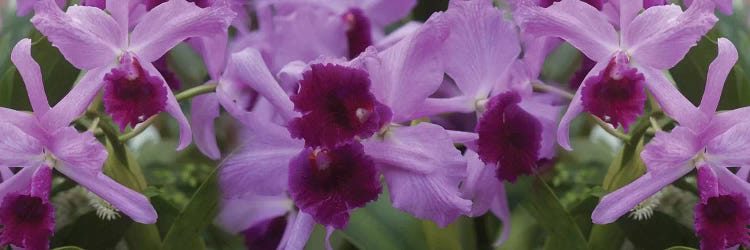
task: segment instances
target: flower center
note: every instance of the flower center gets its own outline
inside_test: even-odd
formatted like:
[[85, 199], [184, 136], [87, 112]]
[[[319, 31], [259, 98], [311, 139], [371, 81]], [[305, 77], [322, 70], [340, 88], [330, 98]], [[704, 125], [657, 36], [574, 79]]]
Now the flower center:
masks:
[[361, 144], [355, 142], [328, 150], [313, 150], [306, 148], [300, 154], [290, 161], [289, 169], [290, 173], [289, 178], [290, 194], [295, 203], [302, 211], [312, 215], [317, 223], [341, 229], [348, 223], [350, 210], [360, 207], [371, 201], [376, 200], [382, 189], [378, 173], [372, 160], [369, 156], [365, 155]]
[[144, 69], [136, 58], [128, 54], [124, 54], [118, 68], [113, 68], [111, 72], [104, 76], [105, 86], [103, 96], [105, 111], [112, 116], [113, 120], [120, 126], [121, 131], [124, 131], [127, 126], [133, 126], [144, 121], [148, 118], [159, 113], [165, 109], [167, 98], [167, 90], [160, 78], [154, 76], [150, 76]]
[[611, 60], [607, 67], [597, 75], [590, 77], [586, 80], [582, 92], [582, 98], [584, 110], [598, 117], [614, 126], [621, 125], [627, 133], [629, 125], [633, 123], [638, 115], [642, 114], [646, 97], [644, 90], [644, 85], [645, 77], [634, 68], [629, 68], [627, 56], [621, 53]]
[[707, 200], [705, 212], [705, 216], [709, 219], [714, 222], [721, 223], [730, 223], [734, 222], [736, 217], [739, 206], [736, 201], [732, 196], [726, 195], [721, 195], [717, 197], [712, 197]]
[[349, 54], [349, 58], [355, 58], [369, 46], [373, 44], [372, 38], [370, 21], [364, 14], [362, 10], [357, 8], [353, 8], [346, 12], [343, 16], [344, 21], [347, 25], [347, 29], [346, 33], [348, 42]]
[[352, 140], [356, 136], [363, 138], [369, 137], [390, 121], [392, 114], [388, 107], [378, 102], [370, 91], [370, 82], [368, 74], [363, 70], [332, 64], [313, 64], [310, 71], [305, 72], [301, 81], [299, 93], [291, 97], [296, 111], [301, 112], [303, 116], [291, 120], [289, 124], [290, 133], [296, 138], [304, 139], [307, 147], [334, 147]]
[[478, 124], [476, 130], [479, 135], [477, 142], [479, 156], [487, 164], [497, 164], [496, 172], [498, 179], [515, 182], [517, 177], [522, 174], [532, 174], [533, 170], [537, 165], [541, 143], [542, 126], [538, 119], [520, 107], [521, 98], [516, 92], [507, 92], [491, 98], [487, 103], [487, 107]]

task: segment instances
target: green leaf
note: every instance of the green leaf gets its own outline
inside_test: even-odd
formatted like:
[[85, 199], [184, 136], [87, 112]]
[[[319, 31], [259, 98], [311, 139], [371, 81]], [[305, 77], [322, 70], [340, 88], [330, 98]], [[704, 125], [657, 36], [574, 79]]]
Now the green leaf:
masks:
[[199, 238], [204, 229], [210, 224], [218, 211], [219, 201], [219, 194], [217, 184], [217, 180], [218, 166], [206, 179], [194, 194], [189, 202], [177, 218], [167, 234], [162, 244], [162, 249], [166, 250], [177, 249], [181, 250], [192, 249], [205, 249], [204, 245], [195, 245], [194, 241], [185, 239]]
[[427, 244], [429, 249], [434, 249], [459, 250], [463, 249], [460, 236], [461, 236], [460, 227], [461, 220], [458, 220], [444, 228], [437, 227], [439, 226], [432, 221], [426, 220], [422, 220], [422, 226]]
[[392, 207], [388, 199], [387, 190], [383, 193], [378, 200], [369, 204], [364, 208], [357, 209], [352, 214], [349, 224], [342, 232], [343, 236], [360, 249], [429, 249], [425, 242], [422, 223], [417, 219]]
[[154, 224], [147, 224], [133, 223], [130, 227], [125, 234], [125, 239], [129, 249], [157, 250], [159, 249], [161, 241], [157, 226]]
[[634, 147], [630, 146], [625, 146], [619, 154], [614, 158], [604, 179], [603, 184], [604, 189], [608, 193], [612, 192], [630, 183], [643, 175], [646, 171], [645, 164], [641, 158], [640, 153], [643, 149], [644, 145], [644, 141], [640, 140], [638, 144]]
[[146, 189], [147, 185], [144, 177], [141, 172], [137, 161], [129, 150], [121, 144], [114, 144], [107, 140], [106, 144], [106, 148], [109, 154], [107, 159], [104, 165], [103, 172], [115, 180], [131, 189], [142, 193]]
[[680, 223], [674, 218], [666, 214], [655, 210], [653, 215], [649, 220], [639, 221], [628, 218], [621, 218], [618, 223], [626, 234], [628, 239], [632, 242], [636, 249], [664, 249], [674, 245], [687, 246], [698, 246], [699, 241], [694, 234], [693, 230]]
[[73, 223], [64, 227], [57, 231], [52, 239], [52, 246], [69, 246], [71, 245], [78, 246], [84, 249], [112, 249], [120, 241], [125, 233], [133, 222], [128, 217], [122, 217], [109, 221], [103, 220], [96, 215], [95, 210], [81, 216]]
[[698, 250], [698, 249], [690, 247], [680, 246], [674, 246], [666, 249], [667, 250]]
[[20, 77], [15, 67], [11, 66], [11, 67], [7, 69], [0, 80], [0, 107], [8, 107], [11, 103], [12, 99], [13, 89], [16, 84], [16, 82]]
[[590, 250], [599, 250], [620, 249], [625, 239], [625, 234], [617, 223], [613, 223], [601, 225], [599, 224], [594, 224], [592, 228], [589, 236], [589, 240], [588, 245]]
[[63, 247], [54, 248], [51, 250], [84, 250], [84, 249], [79, 247], [73, 246], [65, 246]]
[[537, 177], [533, 184], [529, 198], [523, 205], [529, 212], [545, 230], [548, 235], [547, 241], [544, 248], [551, 249], [587, 249], [587, 243], [581, 231], [571, 216], [561, 203], [552, 190], [541, 178]]

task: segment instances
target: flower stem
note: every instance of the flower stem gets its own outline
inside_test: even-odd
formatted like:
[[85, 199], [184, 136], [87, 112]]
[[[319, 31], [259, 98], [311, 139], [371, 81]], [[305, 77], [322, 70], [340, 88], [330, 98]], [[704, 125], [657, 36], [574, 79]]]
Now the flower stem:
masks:
[[159, 115], [154, 115], [139, 125], [137, 126], [131, 131], [125, 134], [120, 135], [118, 138], [121, 143], [124, 143], [140, 134], [154, 122], [158, 116]]
[[602, 120], [600, 118], [593, 115], [589, 114], [590, 117], [593, 118], [596, 123], [603, 129], [608, 133], [614, 136], [619, 139], [620, 139], [624, 141], [630, 141], [632, 138], [628, 135], [624, 134], [620, 132], [609, 124]]
[[204, 85], [197, 86], [186, 90], [180, 93], [175, 95], [175, 98], [179, 101], [185, 100], [200, 95], [213, 92], [216, 90], [217, 84], [202, 84]]

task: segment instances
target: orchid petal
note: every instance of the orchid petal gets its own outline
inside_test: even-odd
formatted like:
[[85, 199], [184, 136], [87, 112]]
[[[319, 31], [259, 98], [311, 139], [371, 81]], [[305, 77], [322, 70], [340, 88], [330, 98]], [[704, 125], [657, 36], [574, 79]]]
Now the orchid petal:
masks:
[[5, 175], [3, 180], [0, 184], [0, 199], [2, 199], [9, 193], [19, 193], [27, 189], [31, 183], [32, 178], [33, 174], [40, 168], [38, 167], [45, 167], [40, 165], [38, 166], [30, 166], [22, 168], [21, 170], [14, 175], [12, 175], [9, 179], [5, 179]]
[[461, 191], [464, 198], [472, 200], [472, 208], [468, 215], [474, 217], [480, 216], [488, 212], [496, 199], [499, 191], [503, 191], [504, 196], [504, 188], [502, 184], [495, 176], [495, 164], [489, 165], [481, 161], [477, 153], [471, 150], [467, 150], [465, 156], [467, 159], [467, 176], [465, 181], [461, 187]]
[[670, 132], [657, 132], [656, 136], [647, 144], [641, 153], [641, 157], [646, 165], [649, 172], [664, 171], [687, 163], [696, 156], [701, 149], [700, 138], [691, 130], [682, 126], [678, 126]]
[[372, 22], [379, 27], [384, 27], [398, 21], [405, 16], [407, 16], [416, 5], [418, 1], [414, 0], [392, 0], [390, 1], [362, 1], [364, 3], [363, 9]]
[[101, 172], [104, 163], [108, 154], [103, 145], [97, 141], [91, 132], [79, 133], [74, 127], [63, 127], [52, 132], [53, 139], [48, 146], [48, 150], [64, 165], [79, 168], [84, 168], [93, 173]]
[[221, 153], [216, 142], [216, 139], [214, 125], [214, 121], [219, 115], [219, 103], [216, 94], [211, 93], [193, 98], [191, 109], [191, 120], [195, 142], [199, 150], [211, 159], [218, 159], [221, 157]]
[[539, 36], [550, 36], [559, 37], [567, 41], [580, 50], [587, 56], [595, 61], [608, 61], [608, 59], [619, 47], [619, 42], [618, 35], [614, 28], [608, 21], [606, 17], [595, 8], [581, 1], [575, 0], [564, 0], [546, 8], [527, 4], [523, 6], [520, 6], [516, 13], [519, 24], [523, 31]]
[[11, 55], [11, 60], [16, 66], [24, 81], [32, 108], [38, 115], [42, 115], [50, 109], [50, 107], [44, 89], [40, 67], [34, 60], [31, 55], [31, 39], [21, 39], [13, 49]]
[[119, 26], [119, 32], [122, 37], [127, 37], [129, 30], [128, 31], [129, 25], [129, 12], [130, 4], [131, 0], [106, 0], [105, 5], [106, 9]]
[[635, 18], [623, 35], [623, 43], [637, 63], [662, 70], [671, 68], [684, 58], [691, 47], [695, 46], [702, 36], [706, 34], [714, 25], [718, 19], [713, 15], [711, 3], [701, 0], [692, 5], [687, 11], [683, 12], [678, 5], [668, 5], [651, 7]]
[[232, 81], [246, 84], [270, 101], [279, 111], [285, 119], [289, 120], [298, 115], [294, 111], [294, 105], [286, 93], [272, 75], [264, 62], [262, 57], [258, 51], [252, 48], [247, 48], [230, 56], [229, 62], [224, 77]]
[[643, 9], [643, 1], [639, 0], [619, 0], [619, 22], [621, 30], [627, 32], [631, 23], [636, 16], [638, 16], [639, 12]]
[[163, 86], [167, 91], [167, 96], [166, 111], [178, 121], [179, 127], [179, 137], [180, 135], [179, 144], [176, 150], [181, 150], [187, 147], [191, 143], [192, 137], [191, 128], [189, 123], [187, 119], [169, 86], [167, 82], [154, 66], [153, 64], [143, 61], [142, 61], [141, 65], [150, 75], [158, 77], [161, 81]]
[[227, 61], [228, 32], [224, 30], [211, 36], [193, 38], [187, 40], [198, 52], [204, 60], [209, 76], [213, 79], [219, 79]]
[[698, 111], [698, 109], [689, 102], [666, 77], [662, 71], [653, 68], [645, 67], [638, 68], [643, 74], [645, 78], [646, 87], [660, 105], [664, 112], [684, 126], [692, 128], [697, 128], [706, 124], [708, 118]]
[[422, 123], [411, 127], [393, 127], [387, 132], [382, 142], [375, 138], [364, 143], [366, 153], [372, 157], [380, 168], [388, 185], [394, 207], [403, 211], [410, 213], [419, 218], [429, 219], [441, 226], [446, 226], [460, 215], [469, 212], [471, 206], [471, 202], [462, 198], [457, 186], [466, 175], [466, 162], [458, 151], [453, 145], [447, 133], [440, 126], [427, 123]]
[[286, 231], [281, 243], [280, 244], [279, 249], [292, 250], [296, 250], [303, 249], [307, 242], [314, 228], [315, 223], [312, 216], [306, 213], [300, 212], [297, 216], [291, 227]]
[[231, 21], [237, 15], [232, 10], [225, 6], [201, 8], [192, 3], [182, 0], [172, 0], [159, 5], [147, 13], [136, 26], [131, 34], [130, 50], [136, 54], [145, 62], [152, 62], [159, 58], [176, 45], [186, 39], [192, 37], [203, 37], [225, 32]]
[[746, 146], [748, 141], [750, 141], [750, 122], [745, 122], [743, 123], [739, 123], [718, 136], [710, 140], [706, 148], [707, 157], [712, 161], [724, 167], [746, 166], [750, 165], [750, 150]]
[[157, 213], [149, 201], [144, 195], [134, 191], [113, 180], [109, 177], [100, 172], [93, 172], [88, 169], [80, 168], [77, 166], [58, 166], [56, 169], [112, 205], [135, 221], [140, 223], [149, 224], [155, 223], [157, 219]]
[[450, 34], [446, 41], [442, 52], [444, 56], [445, 71], [453, 79], [464, 95], [472, 99], [487, 98], [494, 84], [500, 80], [502, 76], [515, 60], [521, 51], [520, 44], [513, 26], [503, 18], [503, 11], [493, 7], [491, 2], [469, 1], [452, 1], [449, 10], [440, 16], [450, 26]]
[[385, 50], [416, 31], [421, 27], [422, 23], [414, 21], [409, 21], [401, 26], [395, 30], [391, 32], [381, 39], [376, 39], [374, 46], [379, 50]]
[[731, 192], [738, 192], [743, 194], [747, 196], [750, 195], [750, 183], [748, 183], [746, 179], [743, 179], [733, 173], [726, 168], [722, 167], [713, 167], [715, 173], [718, 178], [721, 187]]
[[[285, 128], [266, 121], [255, 121], [258, 127], [249, 132], [242, 148], [232, 155], [228, 157], [221, 167], [220, 178], [225, 198], [231, 198], [250, 192], [262, 195], [277, 195], [288, 189], [288, 182], [289, 161], [303, 149], [303, 142], [292, 139]], [[251, 182], [254, 185], [246, 185]]]
[[36, 14], [31, 20], [39, 31], [46, 36], [55, 47], [59, 48], [65, 59], [78, 68], [88, 70], [108, 65], [116, 60], [127, 40], [119, 30], [117, 22], [103, 11], [95, 7], [81, 6], [70, 6], [64, 14], [52, 1], [41, 1], [35, 6]]
[[[565, 149], [569, 151], [573, 149], [570, 145], [570, 140], [569, 136], [570, 124], [575, 117], [580, 113], [583, 112], [582, 95], [582, 91], [585, 86], [587, 81], [585, 79], [582, 84], [578, 89], [575, 94], [568, 108], [561, 119], [558, 127], [557, 134], [557, 140], [560, 145]], [[608, 66], [609, 61], [601, 61], [595, 65], [592, 69], [584, 79], [597, 75]]]
[[53, 128], [57, 128], [67, 126], [76, 118], [83, 114], [86, 109], [98, 94], [104, 84], [103, 78], [106, 72], [110, 70], [108, 67], [102, 67], [87, 72], [68, 94], [53, 107], [51, 111], [46, 113], [42, 118], [44, 124]]
[[725, 132], [736, 125], [747, 121], [747, 117], [750, 116], [750, 107], [741, 108], [716, 114], [712, 116], [710, 123], [703, 133], [703, 138], [713, 138]]
[[496, 198], [491, 207], [491, 210], [495, 216], [496, 216], [501, 220], [503, 225], [502, 232], [500, 236], [493, 244], [494, 247], [498, 247], [508, 239], [510, 235], [511, 227], [511, 220], [510, 209], [508, 204], [507, 195], [503, 184], [501, 184], [499, 190], [497, 190]]
[[736, 47], [728, 40], [724, 38], [718, 38], [718, 45], [719, 48], [717, 58], [709, 65], [707, 80], [704, 93], [699, 109], [707, 115], [713, 115], [717, 108], [725, 81], [728, 75], [737, 61], [738, 59], [738, 53]]
[[595, 224], [607, 224], [613, 222], [632, 209], [637, 205], [677, 179], [683, 176], [692, 170], [693, 166], [687, 164], [680, 166], [673, 166], [672, 168], [655, 171], [650, 171], [633, 182], [603, 197], [601, 201], [594, 210], [592, 214], [592, 219]]
[[217, 216], [216, 221], [225, 229], [230, 232], [241, 232], [260, 222], [285, 215], [293, 209], [293, 202], [287, 197], [282, 195], [278, 196], [265, 196], [250, 194], [244, 196], [223, 200], [221, 208]]
[[411, 120], [413, 113], [420, 108], [420, 104], [438, 89], [443, 79], [443, 69], [437, 53], [443, 47], [443, 43], [449, 33], [447, 27], [440, 22], [431, 19], [412, 35], [402, 40], [390, 48], [380, 53], [374, 58], [367, 58], [370, 51], [363, 52], [359, 57], [366, 56], [365, 64], [372, 82], [371, 91], [380, 102], [388, 106], [393, 110], [394, 122]]
[[41, 161], [44, 154], [43, 145], [38, 139], [26, 133], [20, 128], [13, 124], [4, 121], [0, 123], [0, 146], [0, 161], [4, 166], [17, 167], [25, 167], [37, 165], [34, 163]]

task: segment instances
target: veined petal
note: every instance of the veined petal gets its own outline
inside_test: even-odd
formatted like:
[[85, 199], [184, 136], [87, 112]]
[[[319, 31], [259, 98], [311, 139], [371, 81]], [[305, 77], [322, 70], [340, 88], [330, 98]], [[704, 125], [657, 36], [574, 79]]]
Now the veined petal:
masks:
[[32, 177], [41, 165], [36, 166], [30, 166], [22, 168], [21, 170], [11, 177], [7, 179], [3, 179], [2, 183], [0, 183], [0, 198], [4, 198], [7, 194], [12, 193], [19, 193], [24, 191], [28, 188], [31, 183]]
[[4, 166], [17, 167], [27, 167], [37, 165], [35, 164], [43, 159], [44, 152], [43, 149], [43, 145], [38, 139], [31, 135], [26, 133], [20, 128], [9, 122], [0, 122], [0, 145], [0, 161]]
[[621, 31], [625, 31], [629, 30], [629, 26], [633, 20], [644, 7], [644, 2], [641, 0], [619, 0], [619, 18], [620, 18], [619, 22]]
[[689, 129], [679, 125], [670, 132], [658, 132], [654, 138], [647, 144], [641, 154], [641, 156], [649, 172], [664, 171], [678, 166], [682, 166], [695, 157], [702, 147], [699, 136]]
[[750, 107], [746, 107], [724, 112], [713, 115], [708, 126], [704, 129], [703, 136], [705, 138], [713, 138], [725, 132], [736, 125], [742, 123], [747, 122], [747, 117], [750, 116]]
[[175, 97], [168, 84], [159, 71], [150, 63], [146, 61], [141, 61], [141, 64], [143, 67], [150, 75], [155, 76], [160, 79], [167, 93], [167, 101], [165, 109], [172, 116], [178, 121], [179, 127], [179, 137], [180, 135], [179, 144], [176, 150], [181, 150], [185, 148], [190, 144], [192, 139], [191, 128], [189, 123], [187, 119]]
[[219, 103], [216, 94], [211, 93], [209, 94], [201, 95], [194, 98], [191, 105], [191, 121], [193, 128], [193, 134], [195, 141], [195, 143], [199, 150], [211, 159], [218, 159], [222, 156], [217, 144], [214, 126], [214, 121], [219, 115]]
[[745, 146], [750, 140], [750, 122], [743, 122], [732, 127], [725, 132], [716, 137], [711, 139], [706, 147], [707, 158], [712, 162], [714, 162], [723, 167], [750, 166], [750, 149]]
[[118, 183], [107, 176], [100, 172], [95, 172], [76, 166], [58, 166], [56, 169], [112, 205], [135, 221], [140, 223], [149, 224], [155, 223], [157, 219], [157, 213], [149, 201], [144, 195], [130, 189]]
[[229, 36], [226, 29], [211, 36], [199, 37], [187, 40], [198, 52], [204, 60], [209, 76], [213, 79], [219, 79], [227, 61], [227, 49]]
[[447, 133], [439, 126], [427, 123], [421, 123], [411, 127], [392, 127], [386, 134], [384, 139], [380, 141], [375, 137], [370, 141], [364, 143], [366, 153], [372, 157], [381, 169], [388, 186], [392, 202], [395, 208], [412, 214], [418, 218], [429, 219], [441, 226], [446, 226], [460, 215], [468, 213], [471, 207], [471, 202], [462, 198], [457, 186], [466, 175], [466, 161], [454, 146]]
[[523, 31], [531, 33], [537, 36], [550, 36], [559, 37], [567, 41], [580, 50], [590, 58], [596, 61], [606, 61], [619, 47], [619, 42], [618, 35], [614, 28], [608, 21], [606, 17], [595, 8], [581, 1], [573, 0], [564, 0], [554, 4], [547, 8], [543, 8], [530, 3], [525, 3], [519, 7], [516, 13], [519, 24]]
[[57, 128], [67, 126], [76, 118], [83, 114], [92, 101], [98, 94], [104, 84], [103, 78], [106, 72], [109, 72], [110, 67], [103, 67], [88, 71], [69, 93], [53, 107], [51, 111], [47, 112], [41, 119], [43, 124], [52, 128]]
[[392, 0], [390, 1], [364, 1], [362, 8], [370, 19], [380, 28], [393, 23], [408, 15], [417, 4], [417, 0]]
[[108, 65], [115, 61], [127, 41], [127, 37], [123, 37], [115, 20], [99, 8], [84, 6], [70, 6], [64, 14], [51, 0], [40, 1], [35, 7], [36, 14], [31, 20], [39, 31], [46, 36], [53, 45], [58, 48], [65, 58], [77, 68], [88, 70]]
[[646, 87], [654, 97], [666, 114], [674, 119], [684, 126], [696, 129], [706, 125], [708, 118], [697, 110], [698, 109], [678, 91], [676, 87], [665, 77], [664, 73], [660, 70], [648, 67], [638, 67], [639, 71], [644, 74]]
[[469, 216], [480, 216], [489, 211], [500, 191], [504, 194], [504, 188], [502, 184], [495, 176], [495, 164], [486, 164], [480, 160], [478, 154], [471, 150], [467, 150], [465, 156], [467, 159], [467, 177], [464, 183], [460, 188], [464, 198], [472, 200], [473, 204]]
[[238, 197], [222, 200], [221, 209], [217, 215], [216, 222], [221, 225], [225, 229], [231, 232], [240, 232], [262, 221], [285, 215], [293, 210], [293, 203], [289, 198], [283, 195], [275, 196], [266, 196], [251, 194]]
[[718, 54], [716, 58], [709, 67], [706, 85], [699, 109], [707, 115], [712, 115], [717, 109], [725, 81], [728, 75], [737, 61], [738, 59], [738, 53], [736, 48], [732, 43], [732, 42], [724, 38], [718, 38]]
[[307, 242], [314, 227], [315, 222], [312, 217], [308, 214], [300, 212], [296, 217], [291, 227], [287, 229], [278, 249], [292, 250], [296, 250], [303, 249]]
[[741, 193], [746, 196], [750, 196], [750, 183], [745, 179], [743, 179], [733, 173], [724, 167], [713, 167], [714, 171], [720, 183], [720, 186], [730, 192], [736, 192]]
[[521, 50], [519, 41], [513, 26], [503, 18], [503, 11], [494, 7], [491, 2], [473, 1], [452, 1], [449, 10], [439, 17], [450, 27], [450, 34], [445, 42], [444, 48], [441, 53], [444, 57], [445, 71], [453, 79], [464, 95], [472, 99], [487, 98], [493, 86], [500, 80], [502, 76], [518, 56]]
[[686, 164], [681, 166], [674, 166], [668, 169], [662, 169], [655, 171], [650, 171], [633, 182], [603, 197], [601, 201], [594, 210], [592, 214], [592, 219], [595, 224], [607, 224], [613, 222], [643, 201], [674, 181], [691, 171], [695, 167]]
[[[583, 111], [582, 91], [586, 84], [586, 80], [584, 80], [583, 84], [579, 87], [574, 96], [568, 108], [563, 116], [560, 121], [557, 132], [557, 141], [561, 146], [567, 150], [572, 150], [572, 147], [570, 145], [570, 140], [569, 136], [570, 124], [577, 115]], [[605, 60], [596, 64], [584, 79], [597, 75], [601, 71], [605, 69], [609, 63], [609, 60]]]
[[493, 244], [494, 247], [497, 247], [504, 243], [510, 236], [511, 224], [511, 220], [510, 209], [508, 204], [507, 195], [503, 184], [501, 184], [500, 188], [497, 192], [495, 201], [492, 203], [491, 210], [496, 217], [502, 221], [502, 232], [500, 236]]
[[248, 85], [254, 90], [267, 99], [275, 106], [285, 119], [289, 120], [298, 115], [294, 111], [294, 105], [286, 93], [275, 79], [267, 67], [262, 57], [258, 51], [252, 48], [248, 48], [239, 52], [233, 53], [230, 57], [228, 65], [224, 77], [229, 80]]
[[173, 0], [162, 4], [154, 8], [146, 14], [136, 26], [131, 34], [130, 50], [137, 54], [145, 62], [151, 62], [156, 60], [169, 50], [184, 40], [191, 37], [197, 37], [210, 36], [221, 33], [225, 31], [236, 14], [227, 7], [223, 6], [201, 8], [192, 3], [182, 0]]
[[[127, 37], [128, 35], [130, 8], [131, 3], [136, 1], [124, 0], [107, 0], [103, 2], [106, 8], [106, 9], [119, 26], [119, 32], [123, 37]], [[88, 5], [82, 4], [86, 6], [92, 6]]]
[[684, 58], [687, 52], [713, 27], [717, 20], [712, 11], [712, 4], [704, 0], [698, 0], [684, 13], [678, 5], [668, 5], [651, 7], [636, 17], [623, 34], [623, 43], [636, 63], [662, 70], [671, 68]]
[[251, 192], [261, 195], [277, 195], [288, 189], [289, 161], [303, 149], [303, 141], [292, 139], [285, 128], [274, 124], [269, 121], [254, 121], [257, 126], [248, 133], [248, 137], [240, 150], [229, 156], [221, 166], [220, 179], [225, 198], [231, 198]]
[[13, 49], [11, 55], [11, 59], [21, 75], [24, 81], [31, 105], [37, 115], [42, 115], [50, 109], [44, 89], [40, 67], [32, 57], [31, 54], [31, 39], [21, 39]]
[[365, 65], [373, 83], [371, 91], [379, 101], [393, 109], [394, 122], [410, 120], [414, 112], [420, 108], [420, 104], [438, 89], [443, 79], [442, 63], [438, 57], [438, 53], [449, 33], [448, 28], [441, 22], [431, 19], [411, 35], [388, 49], [374, 56], [368, 55], [368, 51], [361, 54], [359, 58], [366, 56]]
[[103, 145], [97, 141], [91, 132], [79, 133], [74, 127], [62, 127], [51, 133], [53, 139], [47, 143], [48, 150], [65, 165], [77, 168], [84, 168], [93, 173], [101, 172], [101, 170], [108, 154]]

